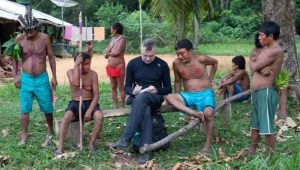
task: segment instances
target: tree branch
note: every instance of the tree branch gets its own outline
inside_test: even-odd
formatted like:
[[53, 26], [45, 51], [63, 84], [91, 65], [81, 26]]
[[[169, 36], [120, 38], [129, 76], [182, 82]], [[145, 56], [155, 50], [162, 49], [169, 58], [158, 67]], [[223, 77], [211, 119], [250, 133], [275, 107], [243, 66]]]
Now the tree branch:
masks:
[[[184, 127], [175, 132], [171, 134], [159, 141], [155, 143], [147, 145], [145, 145], [139, 149], [139, 152], [142, 154], [146, 152], [149, 152], [159, 148], [164, 145], [178, 137], [184, 134], [194, 127], [200, 123], [201, 123], [200, 119], [196, 119]], [[218, 103], [216, 107], [214, 112], [215, 112], [221, 108], [228, 103], [229, 103], [243, 96], [245, 96], [251, 94], [252, 90], [250, 89], [248, 90], [243, 92], [225, 99]]]

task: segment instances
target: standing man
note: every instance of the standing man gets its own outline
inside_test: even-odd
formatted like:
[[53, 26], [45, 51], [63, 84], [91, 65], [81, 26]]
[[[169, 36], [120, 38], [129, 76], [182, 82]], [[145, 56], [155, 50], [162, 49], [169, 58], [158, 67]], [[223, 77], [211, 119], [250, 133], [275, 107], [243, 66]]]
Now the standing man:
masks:
[[114, 109], [118, 109], [117, 102], [118, 104], [117, 93], [117, 89], [118, 87], [120, 93], [121, 99], [121, 107], [125, 108], [125, 93], [124, 89], [125, 67], [125, 61], [124, 57], [126, 44], [126, 38], [122, 35], [123, 33], [123, 28], [122, 24], [118, 23], [116, 23], [111, 26], [111, 30], [112, 40], [107, 47], [105, 57], [108, 61], [108, 65], [106, 67], [107, 75], [109, 76], [111, 85], [112, 92], [112, 96]]
[[[51, 97], [51, 88], [54, 90], [57, 84], [56, 75], [56, 63], [51, 44], [49, 36], [45, 34], [38, 31], [39, 25], [38, 21], [34, 18], [31, 11], [31, 7], [27, 7], [26, 13], [24, 18], [21, 14], [18, 18], [21, 25], [20, 29], [23, 33], [19, 34], [16, 38], [16, 42], [22, 47], [22, 53], [21, 62], [22, 72], [20, 73], [18, 69], [18, 61], [14, 60], [13, 69], [14, 67], [14, 83], [16, 87], [20, 89], [19, 93], [21, 108], [21, 139], [20, 144], [26, 144], [28, 136], [29, 112], [32, 111], [32, 103], [35, 96], [42, 112], [44, 112], [46, 120], [48, 127], [48, 135], [53, 135], [53, 107]], [[49, 63], [51, 68], [52, 74], [51, 87], [50, 89], [49, 78], [46, 69], [46, 59], [48, 55]]]
[[[134, 98], [131, 105], [131, 112], [127, 123], [122, 135], [116, 143], [112, 145], [113, 148], [118, 149], [125, 149], [129, 144], [135, 132], [140, 132], [141, 136], [139, 142], [138, 147], [142, 147], [146, 144], [152, 144], [152, 114], [156, 114], [157, 110], [161, 107], [161, 105], [164, 100], [163, 96], [168, 94], [172, 92], [169, 67], [167, 63], [161, 59], [155, 56], [156, 50], [156, 46], [154, 41], [150, 39], [144, 40], [141, 49], [141, 54], [143, 55], [131, 60], [128, 64], [126, 74], [126, 78], [125, 89], [126, 93]], [[139, 164], [143, 164], [150, 159], [150, 153], [145, 153], [139, 157], [138, 162]]]
[[260, 139], [260, 135], [265, 135], [265, 141], [269, 151], [274, 151], [275, 149], [274, 121], [274, 118], [278, 102], [278, 95], [277, 91], [273, 86], [275, 78], [280, 71], [283, 61], [283, 50], [277, 41], [279, 37], [280, 32], [280, 28], [274, 21], [270, 21], [262, 24], [259, 30], [259, 42], [263, 47], [259, 54], [254, 58], [250, 59], [249, 65], [253, 75], [251, 88], [254, 90], [252, 94], [253, 111], [251, 117], [251, 144], [249, 152], [251, 154], [255, 154], [258, 143]]
[[[167, 102], [177, 109], [182, 111], [192, 116], [199, 118], [206, 123], [206, 141], [204, 146], [201, 152], [206, 155], [211, 151], [212, 138], [214, 130], [214, 118], [213, 111], [215, 107], [215, 100], [214, 93], [212, 89], [212, 82], [213, 78], [218, 66], [218, 61], [215, 59], [205, 55], [197, 55], [192, 53], [193, 44], [187, 39], [183, 39], [177, 43], [175, 47], [176, 53], [178, 57], [173, 62], [173, 66], [174, 74], [175, 78], [174, 83], [175, 94], [169, 94], [166, 98]], [[211, 67], [209, 74], [208, 74], [206, 66], [210, 65]], [[181, 84], [183, 84], [184, 92], [181, 92]], [[197, 111], [192, 110], [191, 107], [196, 107]]]

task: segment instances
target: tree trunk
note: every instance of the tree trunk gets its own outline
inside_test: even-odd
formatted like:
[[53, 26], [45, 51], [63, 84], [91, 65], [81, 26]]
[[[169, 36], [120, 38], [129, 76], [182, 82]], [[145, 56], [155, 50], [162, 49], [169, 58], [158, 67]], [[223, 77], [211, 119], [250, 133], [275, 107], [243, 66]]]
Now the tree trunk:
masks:
[[194, 18], [194, 48], [197, 49], [199, 45], [200, 37], [199, 21], [195, 15]]
[[[297, 87], [297, 78], [299, 69], [299, 65], [297, 57], [297, 53], [295, 39], [295, 17], [294, 8], [292, 0], [262, 0], [262, 4], [263, 10], [264, 21], [273, 21], [275, 22], [281, 27], [280, 32], [279, 42], [281, 46], [284, 50], [284, 61], [282, 67], [284, 69], [288, 70], [290, 74], [291, 78], [291, 80], [290, 84], [292, 85], [296, 85]], [[295, 91], [291, 91], [293, 97], [296, 97], [296, 91], [294, 90]]]
[[221, 0], [220, 5], [221, 11], [224, 11], [225, 5], [225, 4], [224, 0]]

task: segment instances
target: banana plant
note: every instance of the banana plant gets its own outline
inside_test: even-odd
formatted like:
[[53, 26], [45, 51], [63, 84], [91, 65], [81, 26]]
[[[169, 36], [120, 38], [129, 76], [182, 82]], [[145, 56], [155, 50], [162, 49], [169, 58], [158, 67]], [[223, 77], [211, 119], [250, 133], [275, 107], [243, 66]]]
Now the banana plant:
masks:
[[10, 39], [3, 44], [2, 47], [5, 47], [4, 54], [4, 56], [8, 56], [13, 58], [17, 61], [21, 60], [21, 56], [22, 50], [21, 46], [17, 43], [16, 44], [15, 38], [17, 34], [18, 33], [13, 33], [15, 34], [11, 35], [11, 39]]
[[275, 86], [278, 90], [287, 88], [289, 86], [290, 76], [288, 71], [286, 70], [282, 70], [277, 76], [275, 80]]

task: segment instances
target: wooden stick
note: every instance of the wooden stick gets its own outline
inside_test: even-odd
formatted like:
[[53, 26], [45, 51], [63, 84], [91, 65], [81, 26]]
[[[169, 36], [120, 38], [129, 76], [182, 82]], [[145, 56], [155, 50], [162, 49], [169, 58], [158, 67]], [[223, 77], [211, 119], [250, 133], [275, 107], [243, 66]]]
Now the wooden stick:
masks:
[[[149, 152], [159, 148], [164, 145], [168, 143], [178, 137], [184, 134], [194, 127], [200, 123], [201, 123], [201, 121], [200, 119], [196, 119], [184, 127], [175, 132], [171, 134], [159, 141], [155, 143], [147, 145], [147, 144], [140, 148], [139, 151], [142, 154], [146, 152]], [[214, 111], [214, 112], [218, 110], [228, 103], [229, 103], [243, 96], [245, 96], [251, 94], [252, 90], [250, 89], [248, 90], [243, 92], [225, 99], [218, 103]]]
[[[82, 152], [83, 146], [83, 133], [82, 116], [82, 101], [83, 103], [82, 98], [83, 93], [82, 90], [82, 63], [80, 63], [79, 70], [80, 74], [79, 72], [80, 84], [80, 93], [79, 110], [79, 116], [80, 132], [80, 149]], [[82, 49], [82, 12], [80, 12], [79, 15], [79, 22], [80, 36], [79, 53], [81, 53]]]

